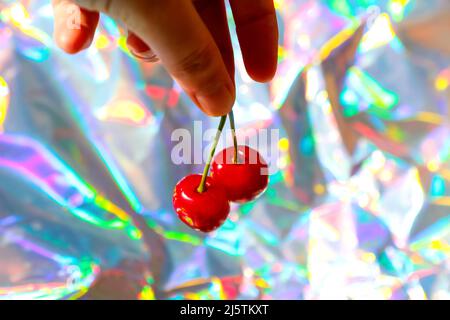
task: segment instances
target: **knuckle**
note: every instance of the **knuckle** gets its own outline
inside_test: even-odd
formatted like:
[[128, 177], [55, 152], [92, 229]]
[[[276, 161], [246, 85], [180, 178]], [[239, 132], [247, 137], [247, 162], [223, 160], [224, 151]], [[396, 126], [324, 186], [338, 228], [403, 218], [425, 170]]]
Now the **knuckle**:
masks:
[[210, 45], [205, 45], [194, 50], [189, 53], [179, 60], [174, 67], [174, 72], [177, 77], [180, 77], [188, 75], [203, 73], [208, 70], [214, 58], [214, 48]]

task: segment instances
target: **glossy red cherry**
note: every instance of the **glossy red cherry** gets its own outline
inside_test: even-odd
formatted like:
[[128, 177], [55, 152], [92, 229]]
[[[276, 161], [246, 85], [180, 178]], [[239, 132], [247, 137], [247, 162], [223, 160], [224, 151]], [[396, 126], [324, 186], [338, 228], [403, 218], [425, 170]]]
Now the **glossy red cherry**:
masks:
[[211, 176], [215, 184], [224, 188], [230, 201], [243, 203], [254, 199], [265, 190], [268, 184], [268, 167], [262, 156], [255, 150], [247, 146], [239, 146], [237, 154], [237, 164], [234, 160], [234, 147], [230, 147], [219, 152], [214, 159], [211, 168]]
[[197, 174], [188, 176], [179, 181], [175, 187], [173, 195], [173, 205], [176, 212], [180, 219], [191, 228], [204, 232], [210, 232], [221, 226], [226, 219], [230, 210], [230, 206], [225, 191], [220, 187], [212, 183], [212, 179], [208, 176], [205, 182], [205, 190], [201, 193], [197, 190], [200, 184], [202, 176]]

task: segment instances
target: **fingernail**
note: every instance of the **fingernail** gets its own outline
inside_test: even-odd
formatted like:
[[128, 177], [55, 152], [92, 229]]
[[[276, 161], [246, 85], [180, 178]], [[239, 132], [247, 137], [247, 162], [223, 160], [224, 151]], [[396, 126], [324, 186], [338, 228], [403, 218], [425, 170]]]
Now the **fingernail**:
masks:
[[159, 59], [155, 53], [151, 50], [150, 50], [143, 52], [137, 52], [132, 48], [129, 45], [129, 49], [132, 54], [139, 59], [140, 59], [147, 62], [155, 62], [159, 61]]
[[208, 115], [213, 116], [221, 116], [229, 112], [234, 102], [234, 97], [231, 92], [226, 85], [222, 84], [217, 84], [208, 90], [200, 92], [195, 94], [195, 98], [198, 103], [200, 108], [205, 111]]

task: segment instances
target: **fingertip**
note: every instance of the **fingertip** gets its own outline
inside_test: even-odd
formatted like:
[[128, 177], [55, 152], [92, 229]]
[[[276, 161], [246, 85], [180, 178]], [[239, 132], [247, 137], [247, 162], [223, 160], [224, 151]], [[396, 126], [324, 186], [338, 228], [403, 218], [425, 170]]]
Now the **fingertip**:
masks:
[[99, 19], [99, 13], [86, 10], [79, 7], [69, 2], [63, 1], [54, 6], [54, 39], [58, 47], [67, 53], [74, 54], [79, 52], [89, 47], [93, 40]]
[[67, 30], [62, 30], [56, 31], [54, 36], [57, 46], [67, 53], [70, 54], [75, 54], [85, 49], [90, 46], [93, 37], [85, 32], [81, 30], [71, 30], [65, 29]]
[[192, 95], [193, 100], [201, 110], [209, 116], [215, 116], [213, 117], [222, 116], [228, 114], [231, 110], [234, 104], [235, 100], [235, 90], [233, 85], [229, 85], [217, 83], [212, 85], [207, 88], [202, 88], [197, 92]]
[[253, 80], [262, 83], [270, 82], [274, 77], [276, 73], [277, 67], [277, 63], [265, 66], [249, 66], [246, 68], [249, 75]]
[[252, 79], [259, 82], [267, 82], [273, 79], [276, 73], [278, 60], [278, 35], [277, 30], [273, 26], [269, 28], [265, 28], [261, 26], [260, 29], [266, 31], [264, 36], [257, 34], [258, 28], [246, 30], [241, 30], [240, 35], [240, 43], [243, 54], [245, 67], [247, 72]]
[[[212, 38], [204, 37], [207, 39], [196, 39], [196, 43], [201, 43], [197, 48], [188, 50], [191, 52], [186, 53], [187, 50], [177, 50], [179, 55], [172, 60], [172, 64], [167, 65], [172, 75], [190, 96], [200, 109], [208, 115], [213, 116], [219, 116], [227, 114], [231, 109], [235, 100], [235, 86], [229, 74], [215, 43]], [[193, 43], [188, 43], [189, 47]]]

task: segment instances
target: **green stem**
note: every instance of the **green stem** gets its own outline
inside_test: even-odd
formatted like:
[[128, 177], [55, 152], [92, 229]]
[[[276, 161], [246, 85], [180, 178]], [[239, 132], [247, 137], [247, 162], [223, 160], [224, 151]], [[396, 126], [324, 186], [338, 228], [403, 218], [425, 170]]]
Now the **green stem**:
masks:
[[197, 190], [199, 193], [203, 193], [205, 190], [205, 185], [206, 179], [208, 175], [212, 160], [213, 157], [223, 129], [226, 122], [227, 117], [226, 115], [221, 117], [220, 121], [214, 141], [211, 149], [209, 157], [203, 171], [202, 178], [199, 187], [198, 186]]
[[234, 154], [233, 159], [234, 164], [237, 164], [238, 150], [238, 146], [236, 134], [234, 116], [233, 111], [231, 110], [228, 116], [229, 116], [230, 125], [233, 139], [234, 150]]

